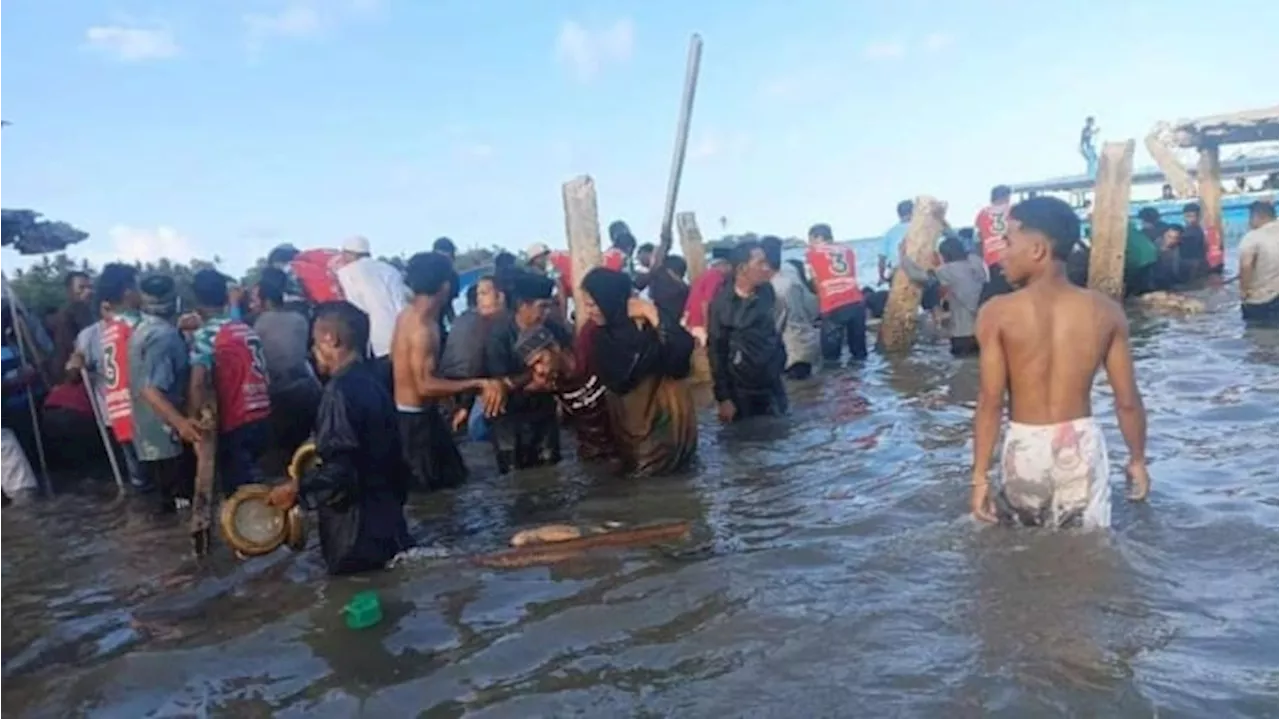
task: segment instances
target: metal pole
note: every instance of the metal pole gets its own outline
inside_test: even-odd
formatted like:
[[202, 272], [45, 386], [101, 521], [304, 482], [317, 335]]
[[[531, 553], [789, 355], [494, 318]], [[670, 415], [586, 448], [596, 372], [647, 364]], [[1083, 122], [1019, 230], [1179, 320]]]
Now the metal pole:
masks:
[[117, 485], [121, 492], [125, 491], [123, 476], [118, 464], [106, 427], [106, 418], [97, 400], [96, 393], [91, 383], [89, 374], [85, 368], [81, 366], [80, 373], [83, 386], [87, 394], [95, 417], [95, 421]]

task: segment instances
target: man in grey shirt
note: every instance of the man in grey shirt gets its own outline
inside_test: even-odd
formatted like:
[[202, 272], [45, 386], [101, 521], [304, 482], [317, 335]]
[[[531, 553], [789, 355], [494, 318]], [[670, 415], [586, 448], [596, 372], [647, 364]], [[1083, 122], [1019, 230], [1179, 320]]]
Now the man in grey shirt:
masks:
[[818, 325], [820, 315], [817, 297], [802, 281], [796, 268], [782, 261], [782, 239], [770, 236], [761, 239], [761, 245], [767, 261], [774, 273], [770, 281], [773, 287], [776, 299], [775, 310], [778, 326], [786, 353], [784, 374], [790, 379], [802, 380], [808, 378], [821, 356], [821, 335]]
[[968, 253], [963, 244], [957, 237], [949, 236], [939, 245], [939, 254], [943, 264], [931, 271], [925, 271], [907, 257], [902, 257], [902, 266], [909, 278], [922, 285], [934, 281], [946, 289], [946, 300], [950, 308], [951, 324], [951, 351], [954, 356], [976, 355], [978, 348], [974, 335], [974, 326], [980, 301], [982, 288], [987, 279], [985, 268], [980, 255]]
[[309, 362], [310, 327], [307, 318], [299, 312], [285, 308], [285, 296], [288, 283], [287, 275], [275, 267], [264, 268], [257, 287], [258, 298], [263, 308], [253, 327], [261, 340], [267, 366], [272, 410], [271, 424], [275, 443], [291, 452], [310, 436], [321, 394], [320, 384]]
[[176, 309], [174, 280], [166, 275], [152, 275], [139, 282], [142, 320], [129, 339], [130, 391], [134, 429], [133, 446], [143, 473], [156, 490], [158, 511], [165, 514], [175, 512], [175, 497], [190, 498], [195, 466], [185, 453], [184, 440], [195, 444], [199, 439], [199, 431], [194, 422], [184, 414], [190, 371], [187, 344], [175, 325]]
[[[73, 362], [68, 365], [79, 365], [85, 369], [89, 378], [93, 397], [99, 413], [98, 422], [105, 422], [106, 401], [105, 386], [98, 371], [102, 364], [104, 353], [102, 338], [105, 322], [109, 315], [106, 303], [98, 303], [99, 320], [80, 331], [75, 340]], [[149, 488], [149, 483], [139, 463], [136, 452], [131, 443], [115, 444], [123, 456], [129, 481], [136, 490], [145, 491]], [[78, 370], [72, 370], [71, 380], [75, 382], [81, 381]], [[106, 429], [110, 432], [109, 424]]]

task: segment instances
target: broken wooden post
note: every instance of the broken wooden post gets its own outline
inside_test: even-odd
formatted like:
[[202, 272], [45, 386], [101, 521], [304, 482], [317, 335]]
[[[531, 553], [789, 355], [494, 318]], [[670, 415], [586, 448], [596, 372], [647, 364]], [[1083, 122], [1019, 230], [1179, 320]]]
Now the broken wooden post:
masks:
[[581, 309], [585, 306], [582, 282], [587, 273], [602, 264], [596, 190], [591, 176], [583, 175], [564, 183], [562, 190], [565, 214], [567, 243], [571, 258], [573, 277], [575, 327], [580, 331], [588, 320], [587, 313]]
[[1099, 159], [1098, 170], [1095, 181], [1094, 202], [1091, 225], [1092, 231], [1088, 280], [1090, 288], [1108, 295], [1117, 301], [1123, 299], [1125, 253], [1130, 225], [1129, 213], [1133, 159], [1135, 144], [1132, 139], [1123, 143], [1113, 142], [1104, 143]]
[[706, 269], [706, 254], [702, 236], [696, 222], [695, 212], [681, 212], [676, 215], [676, 224], [678, 229], [682, 254], [687, 264], [687, 283], [692, 284]]
[[1200, 146], [1197, 176], [1201, 214], [1201, 225], [1205, 234], [1206, 256], [1207, 264], [1211, 271], [1220, 271], [1224, 263], [1224, 244], [1222, 214], [1222, 188], [1219, 146], [1211, 145]]
[[1195, 184], [1190, 175], [1171, 147], [1171, 129], [1166, 123], [1160, 123], [1145, 137], [1144, 145], [1164, 175], [1176, 198], [1192, 197], [1195, 193]]
[[[909, 349], [915, 337], [922, 292], [922, 288], [911, 280], [899, 266], [894, 274], [879, 333], [879, 347], [886, 352], [902, 352]], [[944, 229], [946, 204], [928, 196], [920, 196], [915, 199], [913, 212], [902, 252], [924, 270], [936, 267], [935, 249]]]

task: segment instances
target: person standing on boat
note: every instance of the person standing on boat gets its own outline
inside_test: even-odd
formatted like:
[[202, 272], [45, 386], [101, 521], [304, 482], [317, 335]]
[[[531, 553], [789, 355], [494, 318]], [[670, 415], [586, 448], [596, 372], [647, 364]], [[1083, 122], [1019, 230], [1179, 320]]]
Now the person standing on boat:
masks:
[[[980, 386], [974, 418], [974, 452], [970, 508], [976, 519], [1027, 525], [1109, 527], [1111, 515], [1106, 438], [1092, 413], [1091, 394], [1097, 370], [1104, 367], [1110, 382], [1119, 428], [1129, 451], [1130, 500], [1144, 500], [1150, 487], [1146, 464], [1146, 413], [1134, 376], [1127, 321], [1121, 306], [1101, 293], [1073, 286], [1064, 275], [1064, 264], [1080, 236], [1080, 222], [1071, 206], [1057, 198], [1037, 197], [1011, 208], [1005, 268], [1020, 290], [991, 300], [979, 312], [975, 330], [980, 349]], [[1009, 422], [999, 460], [1000, 481], [993, 495], [987, 477], [995, 451], [1006, 392], [1009, 399]]]
[[979, 247], [985, 264], [987, 268], [988, 280], [982, 291], [981, 301], [984, 302], [994, 296], [1011, 292], [1012, 288], [1005, 276], [1002, 265], [1002, 259], [1008, 244], [1007, 234], [1012, 192], [1007, 185], [998, 185], [990, 191], [990, 204], [979, 212], [974, 222]]
[[1100, 129], [1096, 124], [1093, 115], [1086, 118], [1085, 124], [1081, 131], [1080, 138], [1079, 150], [1087, 165], [1087, 173], [1091, 178], [1095, 176], [1097, 171], [1097, 154], [1094, 140]]
[[1260, 200], [1251, 204], [1249, 222], [1251, 229], [1243, 238], [1239, 247], [1240, 263], [1239, 278], [1242, 316], [1246, 323], [1276, 328], [1280, 314], [1280, 239], [1278, 231], [1275, 206], [1270, 201]]

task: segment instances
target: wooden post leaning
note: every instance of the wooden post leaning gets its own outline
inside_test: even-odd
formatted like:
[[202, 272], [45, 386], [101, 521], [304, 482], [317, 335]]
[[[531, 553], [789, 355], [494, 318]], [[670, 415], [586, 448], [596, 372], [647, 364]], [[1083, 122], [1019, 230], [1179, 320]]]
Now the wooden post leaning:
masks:
[[700, 230], [697, 226], [695, 212], [681, 212], [676, 215], [676, 223], [678, 231], [682, 254], [687, 264], [687, 280], [690, 285], [706, 270], [707, 264], [705, 248]]
[[601, 241], [596, 191], [593, 179], [583, 174], [563, 184], [562, 191], [565, 215], [567, 243], [571, 258], [573, 277], [575, 327], [580, 331], [589, 319], [583, 310], [585, 297], [582, 282], [587, 273], [602, 264]]
[[1223, 233], [1222, 210], [1222, 188], [1219, 146], [1212, 144], [1200, 146], [1197, 170], [1197, 178], [1201, 211], [1201, 225], [1205, 233], [1206, 255], [1212, 269], [1223, 264], [1225, 243]]
[[201, 439], [194, 447], [197, 463], [192, 499], [190, 531], [195, 555], [199, 557], [207, 555], [211, 547], [213, 516], [215, 501], [216, 458], [218, 438], [217, 425], [217, 410], [215, 405], [210, 404], [200, 409], [196, 419], [201, 431]]
[[1135, 145], [1133, 139], [1122, 143], [1113, 142], [1104, 143], [1100, 155], [1095, 183], [1094, 204], [1091, 223], [1092, 231], [1089, 270], [1089, 287], [1119, 301], [1123, 299], [1125, 254], [1130, 223], [1129, 214], [1133, 160]]
[[[879, 333], [878, 345], [883, 352], [905, 352], [910, 348], [915, 339], [922, 292], [922, 288], [910, 280], [900, 267], [895, 270]], [[935, 267], [935, 250], [944, 228], [946, 204], [930, 196], [922, 196], [915, 198], [913, 213], [904, 242], [903, 252], [922, 268], [929, 269]]]

